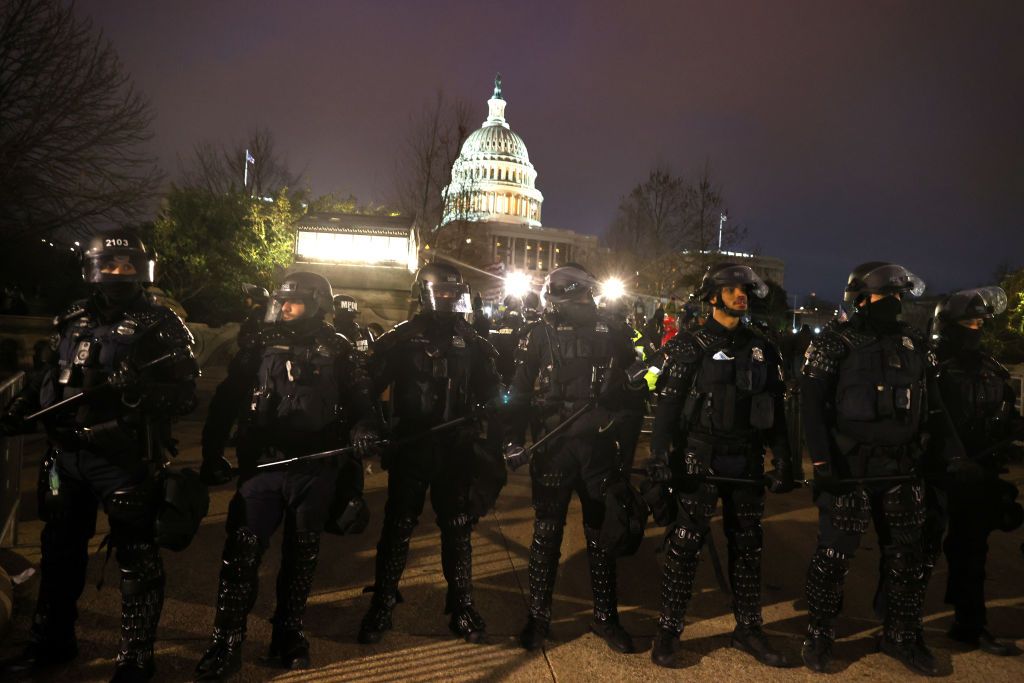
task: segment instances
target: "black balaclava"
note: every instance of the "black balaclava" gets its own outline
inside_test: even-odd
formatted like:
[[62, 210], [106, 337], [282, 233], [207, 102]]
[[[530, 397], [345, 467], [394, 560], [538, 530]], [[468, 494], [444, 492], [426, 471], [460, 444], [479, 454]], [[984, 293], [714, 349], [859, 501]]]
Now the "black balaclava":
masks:
[[955, 351], [977, 351], [980, 347], [982, 339], [982, 329], [972, 329], [956, 323], [952, 323], [945, 328], [942, 333], [943, 339], [949, 344], [951, 349]]
[[122, 281], [120, 282], [101, 282], [94, 285], [93, 301], [104, 318], [111, 318], [119, 316], [143, 299], [144, 291], [142, 284], [134, 281]]
[[869, 302], [859, 309], [873, 328], [881, 332], [890, 332], [898, 327], [899, 317], [902, 311], [902, 305], [901, 300], [893, 296], [886, 296], [874, 302]]

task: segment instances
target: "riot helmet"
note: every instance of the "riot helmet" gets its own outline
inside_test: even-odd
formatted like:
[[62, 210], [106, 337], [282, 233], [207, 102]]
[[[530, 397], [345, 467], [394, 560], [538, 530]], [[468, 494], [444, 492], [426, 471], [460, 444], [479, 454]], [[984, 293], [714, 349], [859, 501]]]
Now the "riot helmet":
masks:
[[[265, 323], [285, 323], [297, 320], [321, 320], [332, 308], [333, 294], [331, 284], [324, 275], [303, 271], [288, 274], [273, 293], [266, 312]], [[295, 318], [285, 319], [289, 312], [285, 310], [285, 302], [298, 302], [304, 305], [303, 311]]]
[[335, 315], [342, 314], [348, 314], [355, 318], [358, 314], [358, 303], [352, 296], [344, 294], [339, 294], [334, 296], [333, 303]]
[[853, 269], [848, 278], [848, 283], [844, 292], [844, 302], [856, 306], [864, 298], [872, 294], [892, 295], [897, 294], [908, 294], [914, 297], [920, 297], [925, 291], [925, 282], [902, 266], [887, 262], [873, 261], [864, 263]]
[[256, 308], [265, 306], [269, 299], [269, 293], [267, 289], [261, 286], [251, 283], [242, 283], [241, 290], [245, 304], [249, 308]]
[[[720, 263], [709, 266], [703, 277], [700, 285], [694, 294], [695, 298], [701, 301], [709, 302], [712, 296], [719, 294], [722, 287], [731, 286], [742, 286], [748, 293], [760, 298], [765, 298], [769, 290], [767, 285], [749, 266], [733, 263]], [[718, 305], [722, 305], [720, 300]]]
[[148, 250], [138, 236], [126, 229], [98, 233], [91, 237], [82, 253], [82, 273], [84, 281], [91, 284], [122, 283], [149, 284], [155, 281], [156, 254]]
[[510, 294], [504, 297], [503, 301], [503, 305], [506, 313], [520, 313], [523, 309], [523, 300], [521, 297]]
[[933, 333], [940, 336], [952, 326], [962, 321], [978, 319], [990, 319], [1006, 311], [1008, 301], [1006, 293], [1002, 288], [994, 286], [958, 291], [943, 298], [936, 306], [934, 313]]
[[459, 269], [447, 263], [434, 262], [421, 267], [416, 276], [413, 286], [412, 296], [419, 302], [421, 310], [445, 313], [472, 313], [473, 309], [469, 285], [465, 283]]
[[598, 284], [596, 278], [580, 264], [574, 263], [569, 263], [549, 272], [546, 278], [540, 295], [542, 304], [546, 306], [551, 305], [556, 307], [562, 304], [573, 303], [593, 304], [593, 294]]
[[523, 314], [525, 319], [530, 320], [534, 320], [538, 318], [542, 305], [540, 297], [538, 293], [532, 290], [523, 295]]

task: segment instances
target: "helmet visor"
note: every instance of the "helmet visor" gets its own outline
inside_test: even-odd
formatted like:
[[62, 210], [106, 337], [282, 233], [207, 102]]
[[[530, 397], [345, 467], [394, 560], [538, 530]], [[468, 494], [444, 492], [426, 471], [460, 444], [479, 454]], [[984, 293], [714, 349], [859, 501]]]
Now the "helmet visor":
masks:
[[429, 310], [441, 312], [469, 313], [473, 311], [472, 302], [468, 285], [461, 283], [449, 283], [425, 281], [421, 286], [421, 304], [424, 310]]
[[993, 286], [955, 292], [944, 306], [949, 316], [956, 320], [982, 319], [989, 318], [999, 315], [1006, 310], [1008, 301], [1005, 291], [1001, 287]]
[[155, 281], [155, 261], [142, 251], [131, 249], [112, 250], [88, 256], [85, 261], [84, 268], [85, 281], [89, 283], [130, 282], [151, 283]]
[[864, 285], [863, 293], [889, 294], [901, 293], [910, 295], [914, 297], [919, 297], [925, 292], [925, 282], [902, 266], [894, 264], [884, 264], [866, 273], [862, 279]]
[[715, 284], [721, 286], [743, 286], [748, 288], [751, 294], [759, 298], [765, 298], [770, 290], [767, 285], [749, 266], [741, 265], [735, 265], [717, 272], [714, 276]]

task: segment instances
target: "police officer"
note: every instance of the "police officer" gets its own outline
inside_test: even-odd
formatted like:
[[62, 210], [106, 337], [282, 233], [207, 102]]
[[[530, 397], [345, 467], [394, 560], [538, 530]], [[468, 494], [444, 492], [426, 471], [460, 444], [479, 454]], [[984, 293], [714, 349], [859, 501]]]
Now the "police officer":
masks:
[[358, 304], [354, 297], [346, 294], [336, 294], [333, 301], [334, 313], [334, 325], [337, 331], [342, 334], [354, 344], [357, 350], [364, 354], [368, 352], [370, 347], [374, 340], [374, 335], [365, 327], [359, 324], [359, 311]]
[[[802, 419], [807, 446], [813, 464], [819, 520], [818, 546], [809, 566], [806, 587], [810, 621], [801, 656], [812, 671], [824, 672], [832, 658], [834, 623], [842, 604], [842, 588], [849, 564], [870, 521], [874, 521], [882, 552], [880, 598], [885, 607], [881, 649], [919, 674], [936, 675], [936, 662], [923, 637], [922, 620], [926, 567], [922, 539], [925, 510], [921, 472], [924, 436], [931, 437], [929, 452], [937, 452], [960, 477], [971, 474], [942, 404], [935, 378], [934, 359], [922, 334], [899, 320], [903, 296], [920, 296], [925, 284], [902, 266], [884, 262], [865, 262], [850, 273], [844, 299], [854, 309], [850, 320], [829, 326], [808, 347], [800, 385]], [[875, 481], [854, 481], [868, 476]]]
[[[778, 349], [760, 330], [744, 322], [751, 296], [764, 297], [769, 289], [749, 266], [723, 263], [709, 267], [695, 296], [712, 307], [712, 315], [694, 331], [682, 330], [661, 349], [665, 359], [656, 387], [658, 399], [647, 471], [651, 481], [674, 487], [679, 517], [669, 528], [662, 587], [663, 600], [658, 633], [652, 651], [652, 661], [660, 666], [677, 667], [676, 654], [701, 552], [718, 499], [722, 499], [724, 531], [728, 540], [729, 576], [733, 594], [736, 625], [730, 644], [768, 666], [786, 666], [786, 659], [770, 644], [762, 630], [761, 589], [762, 522], [765, 485], [778, 494], [793, 489], [791, 458], [784, 416], [781, 359]], [[772, 448], [772, 470], [764, 475], [764, 446]], [[728, 483], [715, 477], [732, 478]]]
[[523, 297], [523, 315], [524, 321], [528, 323], [535, 322], [541, 319], [542, 315], [542, 306], [538, 292], [530, 290]]
[[[550, 271], [544, 286], [544, 298], [551, 309], [547, 318], [533, 325], [521, 343], [518, 365], [511, 389], [509, 441], [505, 449], [505, 459], [512, 470], [526, 463], [530, 456], [524, 447], [526, 429], [534, 410], [550, 432], [573, 415], [578, 415], [531, 460], [532, 497], [536, 516], [528, 570], [530, 594], [527, 622], [518, 639], [526, 650], [540, 649], [550, 629], [552, 597], [568, 507], [574, 491], [581, 500], [594, 607], [592, 630], [617, 652], [635, 652], [633, 640], [619, 622], [617, 607], [616, 558], [600, 541], [605, 518], [604, 485], [622, 470], [622, 457], [615, 438], [614, 415], [628, 400], [627, 393], [641, 388], [626, 387], [625, 369], [634, 363], [629, 331], [624, 323], [615, 324], [599, 316], [594, 300], [595, 278], [579, 264], [568, 264]], [[535, 392], [535, 382], [539, 379], [539, 391]]]
[[[245, 362], [230, 365], [232, 373], [225, 382], [239, 384], [250, 398], [245, 410], [211, 415], [215, 419], [240, 419], [239, 449], [240, 482], [229, 507], [212, 642], [195, 669], [197, 680], [219, 680], [239, 670], [248, 614], [257, 598], [259, 563], [276, 528], [284, 523], [281, 566], [277, 581], [277, 603], [268, 660], [287, 669], [309, 667], [309, 645], [302, 631], [304, 611], [318, 558], [320, 536], [332, 497], [336, 474], [334, 461], [327, 459], [298, 462], [283, 468], [258, 469], [256, 465], [341, 447], [349, 438], [360, 452], [379, 439], [372, 406], [372, 386], [361, 358], [348, 341], [323, 320], [332, 309], [331, 285], [322, 275], [298, 271], [286, 276], [272, 296], [257, 348], [242, 351]], [[204, 442], [204, 458], [223, 459], [224, 442]], [[224, 436], [228, 430], [221, 426], [208, 432]]]
[[[429, 490], [441, 536], [442, 570], [448, 585], [445, 613], [450, 614], [449, 629], [469, 642], [483, 642], [486, 626], [473, 601], [471, 532], [479, 517], [493, 502], [473, 504], [477, 427], [472, 420], [477, 407], [493, 401], [500, 393], [500, 379], [494, 365], [496, 351], [464, 318], [472, 309], [468, 286], [455, 266], [433, 262], [419, 269], [413, 287], [413, 296], [421, 311], [379, 338], [374, 345], [371, 367], [377, 391], [390, 390], [387, 420], [397, 447], [384, 454], [383, 466], [388, 472], [388, 494], [377, 552], [373, 596], [358, 633], [359, 643], [377, 643], [392, 626], [392, 610], [399, 599], [399, 583], [404, 570], [411, 538]], [[464, 418], [463, 422], [428, 435], [428, 430]]]
[[518, 296], [508, 295], [503, 299], [503, 309], [497, 317], [493, 320], [488, 338], [498, 353], [497, 366], [503, 384], [507, 385], [511, 382], [515, 367], [515, 358], [521, 332], [526, 324], [522, 314], [522, 301]]
[[269, 300], [269, 293], [266, 288], [252, 283], [243, 283], [241, 287], [245, 317], [241, 323], [238, 338], [239, 346], [243, 346], [251, 342], [257, 335], [264, 318], [267, 304]]
[[4, 666], [8, 674], [71, 660], [78, 653], [75, 635], [76, 603], [85, 585], [89, 539], [94, 535], [98, 505], [102, 503], [110, 523], [110, 538], [121, 572], [122, 622], [115, 681], [147, 680], [154, 673], [153, 646], [164, 593], [164, 575], [155, 529], [162, 493], [154, 475], [165, 463], [164, 449], [171, 449], [170, 418], [193, 410], [198, 369], [191, 352], [192, 336], [172, 310], [150, 303], [143, 286], [154, 281], [156, 256], [132, 233], [120, 230], [93, 235], [83, 252], [83, 277], [90, 286], [89, 296], [58, 315], [46, 369], [8, 407], [1, 422], [5, 435], [32, 430], [23, 418], [39, 409], [80, 394], [83, 400], [42, 419], [52, 447], [42, 464], [40, 480], [40, 517], [45, 521], [41, 542], [41, 585], [28, 648]]
[[[1022, 517], [1016, 486], [999, 478], [1001, 450], [1012, 440], [1024, 438], [1024, 422], [1015, 410], [1015, 394], [1009, 383], [1009, 373], [980, 345], [984, 321], [1004, 312], [1007, 301], [1005, 292], [998, 286], [955, 292], [938, 303], [935, 310], [933, 334], [937, 341], [935, 350], [939, 365], [938, 382], [946, 408], [968, 455], [982, 467], [984, 476], [977, 486], [943, 486], [948, 496], [949, 532], [944, 545], [948, 566], [948, 576], [945, 601], [955, 606], [955, 619], [948, 637], [998, 656], [1009, 656], [1019, 653], [1012, 645], [997, 640], [987, 631], [984, 586], [988, 535], [994, 530], [1012, 531], [1020, 526]], [[932, 543], [936, 551], [942, 530], [940, 526]]]

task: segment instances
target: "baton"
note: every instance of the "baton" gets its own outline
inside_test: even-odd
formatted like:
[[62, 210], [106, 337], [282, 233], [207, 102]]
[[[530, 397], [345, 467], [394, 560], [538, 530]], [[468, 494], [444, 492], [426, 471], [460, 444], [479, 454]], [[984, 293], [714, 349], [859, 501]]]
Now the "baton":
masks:
[[920, 479], [917, 475], [911, 474], [906, 474], [902, 475], [895, 475], [873, 476], [857, 478], [840, 479], [838, 484], [863, 485], [881, 483], [894, 483], [910, 481], [914, 481]]
[[[457, 426], [473, 419], [473, 417], [468, 416], [458, 418], [442, 423], [416, 434], [393, 442], [386, 439], [372, 443], [376, 447], [392, 447], [405, 445], [414, 442], [438, 432]], [[301, 461], [301, 462], [323, 459], [354, 452], [356, 446], [347, 446], [342, 448], [301, 455], [281, 460], [266, 463], [258, 464], [256, 469], [264, 469], [286, 465]]]
[[539, 447], [565, 429], [583, 414], [592, 408], [592, 404], [588, 403], [569, 416], [554, 428], [548, 432], [540, 439], [531, 445], [526, 449], [527, 457], [531, 454]]
[[[61, 409], [75, 404], [82, 401], [93, 393], [109, 386], [109, 379], [105, 379], [104, 381], [92, 387], [86, 388], [81, 392], [33, 413], [23, 418], [26, 422], [35, 420], [46, 416]], [[171, 351], [139, 366], [136, 371], [141, 371], [175, 356], [176, 352]]]

